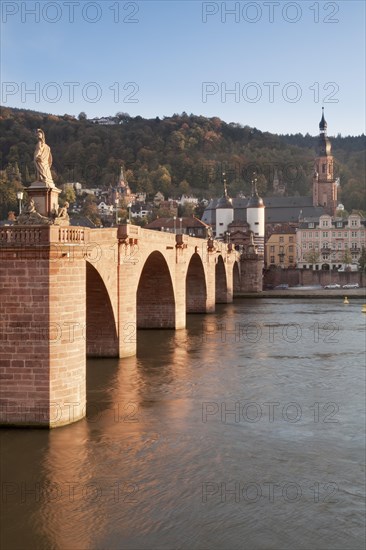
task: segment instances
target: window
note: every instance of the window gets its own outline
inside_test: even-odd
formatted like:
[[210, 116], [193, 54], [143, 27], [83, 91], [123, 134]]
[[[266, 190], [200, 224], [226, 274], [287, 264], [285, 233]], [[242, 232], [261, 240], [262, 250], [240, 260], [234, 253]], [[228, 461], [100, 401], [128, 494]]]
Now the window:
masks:
[[280, 237], [279, 238], [279, 242], [282, 243], [284, 242], [284, 237], [282, 236]]
[[341, 235], [341, 232], [338, 232], [338, 238], [341, 237], [342, 233]]
[[323, 248], [329, 248], [329, 246], [328, 242], [324, 242], [323, 244]]
[[327, 238], [328, 236], [328, 232], [323, 232], [323, 238]]
[[291, 253], [293, 253], [293, 247], [291, 244], [288, 248], [288, 252]]
[[[303, 238], [306, 238], [307, 234], [306, 232], [303, 232]], [[310, 232], [309, 235], [310, 237]]]
[[279, 252], [280, 254], [284, 254], [284, 247], [282, 246], [279, 247]]
[[270, 258], [270, 263], [273, 264], [275, 263], [275, 258], [276, 257], [272, 256]]
[[332, 235], [332, 237], [335, 238], [336, 234], [333, 230]]
[[289, 238], [289, 242], [292, 243], [293, 243], [293, 236], [290, 236]]
[[312, 232], [309, 232], [309, 238], [312, 238]]
[[315, 238], [318, 238], [319, 234], [318, 232], [315, 232]]
[[312, 222], [308, 223], [308, 228], [314, 228], [314, 224], [315, 223]]
[[342, 228], [342, 222], [340, 221], [339, 222], [338, 221], [336, 225], [338, 228]]
[[275, 248], [272, 244], [270, 247], [270, 251], [272, 254], [275, 250]]
[[324, 162], [322, 165], [322, 173], [326, 173], [326, 165]]
[[357, 231], [353, 231], [352, 230], [351, 235], [353, 238], [357, 238]]
[[[303, 243], [302, 246], [303, 249], [306, 249], [306, 243]], [[310, 243], [309, 242], [309, 244], [310, 244]]]
[[289, 263], [292, 264], [294, 260], [293, 256], [289, 256]]
[[313, 243], [311, 242], [309, 242], [309, 249], [312, 249], [313, 247]]
[[342, 243], [340, 242], [338, 242], [338, 249], [341, 249], [342, 247]]
[[328, 221], [327, 220], [323, 220], [322, 225], [324, 227], [328, 227]]

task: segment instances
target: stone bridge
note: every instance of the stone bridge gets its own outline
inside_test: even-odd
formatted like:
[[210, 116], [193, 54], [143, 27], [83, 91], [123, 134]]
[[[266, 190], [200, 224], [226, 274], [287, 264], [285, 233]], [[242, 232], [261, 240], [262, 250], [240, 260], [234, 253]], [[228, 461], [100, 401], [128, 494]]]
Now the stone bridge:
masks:
[[243, 260], [230, 244], [143, 229], [132, 224], [109, 229], [91, 229], [76, 227], [36, 226], [16, 226], [0, 228], [1, 357], [0, 368], [1, 394], [1, 423], [13, 425], [38, 425], [53, 427], [67, 424], [85, 416], [86, 394], [86, 357], [127, 357], [136, 353], [137, 329], [180, 329], [186, 327], [186, 313], [214, 313], [216, 303], [230, 303], [236, 290], [260, 290], [262, 265], [257, 256]]

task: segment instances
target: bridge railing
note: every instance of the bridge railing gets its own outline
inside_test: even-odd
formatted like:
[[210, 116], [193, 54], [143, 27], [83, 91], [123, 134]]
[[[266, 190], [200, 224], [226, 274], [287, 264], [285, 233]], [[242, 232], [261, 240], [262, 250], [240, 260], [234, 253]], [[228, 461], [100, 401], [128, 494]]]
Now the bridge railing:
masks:
[[35, 245], [46, 245], [50, 243], [79, 244], [84, 244], [88, 239], [89, 229], [80, 227], [66, 226], [4, 226], [0, 228], [0, 247], [28, 246], [31, 247]]

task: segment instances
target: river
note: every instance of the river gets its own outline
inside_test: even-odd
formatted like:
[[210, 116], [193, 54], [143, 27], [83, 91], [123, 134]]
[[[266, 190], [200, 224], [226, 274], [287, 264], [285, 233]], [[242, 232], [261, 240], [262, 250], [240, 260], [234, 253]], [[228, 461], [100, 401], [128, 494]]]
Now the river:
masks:
[[87, 363], [87, 419], [56, 430], [1, 430], [1, 461], [2, 477], [1, 534], [2, 550], [25, 549], [98, 550], [248, 550], [364, 550], [365, 366], [365, 316], [361, 311], [362, 301], [323, 300], [271, 299], [245, 299], [218, 306], [215, 315], [189, 315], [185, 331], [138, 331], [138, 356], [125, 359], [90, 359]]

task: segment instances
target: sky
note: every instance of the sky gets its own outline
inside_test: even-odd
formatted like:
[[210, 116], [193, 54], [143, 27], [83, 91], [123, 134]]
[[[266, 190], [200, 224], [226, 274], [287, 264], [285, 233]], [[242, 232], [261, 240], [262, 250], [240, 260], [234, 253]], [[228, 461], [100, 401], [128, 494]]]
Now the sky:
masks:
[[103, 0], [1, 1], [1, 105], [35, 110], [60, 115], [86, 113], [89, 118], [112, 115], [123, 112], [148, 118], [162, 117], [184, 112], [210, 117], [217, 116], [227, 122], [233, 122], [280, 134], [297, 133], [316, 135], [323, 105], [330, 135], [359, 135], [365, 132], [365, 4], [362, 0], [328, 1], [229, 1], [131, 1]]

